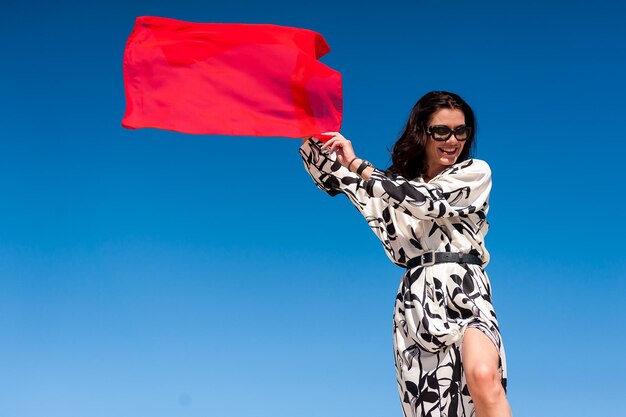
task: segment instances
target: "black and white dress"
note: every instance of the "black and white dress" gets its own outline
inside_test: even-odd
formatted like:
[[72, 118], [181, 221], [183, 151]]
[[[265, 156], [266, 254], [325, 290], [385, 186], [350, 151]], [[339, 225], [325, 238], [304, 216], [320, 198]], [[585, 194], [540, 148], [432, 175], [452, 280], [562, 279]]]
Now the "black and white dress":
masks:
[[461, 348], [465, 329], [472, 327], [479, 329], [491, 339], [499, 351], [501, 382], [505, 389], [507, 376], [505, 352], [491, 298], [491, 285], [483, 268], [489, 262], [489, 255], [484, 245], [484, 237], [488, 229], [486, 218], [491, 184], [491, 173], [486, 161], [471, 159], [449, 167], [427, 183], [420, 178], [410, 181], [400, 176], [391, 176], [375, 168], [369, 180], [364, 180], [341, 165], [334, 154], [321, 153], [321, 142], [311, 138], [299, 148], [305, 167], [319, 188], [332, 196], [343, 193], [361, 213], [382, 243], [386, 253], [392, 262], [405, 268], [408, 260], [429, 251], [470, 253], [481, 258], [483, 267], [474, 264], [444, 263], [410, 269], [402, 276], [394, 307], [393, 332], [396, 374], [404, 417], [474, 417], [474, 409], [462, 367]]

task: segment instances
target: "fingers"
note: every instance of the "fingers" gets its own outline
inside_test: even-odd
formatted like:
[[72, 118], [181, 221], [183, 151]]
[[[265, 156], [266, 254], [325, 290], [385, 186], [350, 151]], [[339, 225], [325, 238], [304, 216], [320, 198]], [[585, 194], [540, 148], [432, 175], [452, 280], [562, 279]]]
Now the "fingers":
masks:
[[330, 153], [332, 153], [340, 149], [343, 149], [344, 144], [345, 146], [345, 141], [343, 141], [335, 137], [335, 138], [330, 139], [322, 146], [322, 150], [326, 150]]
[[332, 153], [338, 148], [342, 148], [345, 143], [349, 141], [338, 132], [325, 132], [321, 134], [325, 136], [330, 136], [330, 138], [322, 145], [321, 149], [324, 150], [328, 149]]
[[339, 162], [343, 165], [355, 157], [354, 151], [352, 147], [351, 141], [342, 136], [339, 132], [326, 132], [321, 135], [327, 135], [331, 137], [322, 145], [321, 150], [326, 153], [332, 154], [334, 151], [336, 154]]
[[330, 140], [334, 141], [333, 142], [329, 150], [330, 153], [334, 152], [339, 148], [343, 148], [343, 143], [339, 140], [336, 138], [334, 138]]
[[326, 141], [326, 142], [322, 144], [321, 149], [323, 151], [327, 151], [335, 142], [336, 141], [335, 138], [332, 138]]

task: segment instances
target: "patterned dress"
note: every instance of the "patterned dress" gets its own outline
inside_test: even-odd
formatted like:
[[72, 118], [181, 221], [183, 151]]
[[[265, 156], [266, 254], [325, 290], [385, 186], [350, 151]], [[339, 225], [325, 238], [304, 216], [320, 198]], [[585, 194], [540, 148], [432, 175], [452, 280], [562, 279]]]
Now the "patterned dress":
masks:
[[459, 252], [477, 255], [483, 262], [483, 266], [471, 264], [443, 263], [406, 270], [402, 277], [395, 302], [393, 320], [394, 359], [398, 386], [404, 417], [474, 417], [474, 409], [461, 362], [461, 347], [465, 329], [475, 327], [491, 339], [499, 352], [501, 381], [505, 390], [507, 377], [505, 354], [496, 316], [492, 305], [490, 281], [483, 269], [489, 261], [489, 255], [484, 245], [484, 237], [488, 229], [486, 218], [491, 184], [491, 172], [486, 162], [473, 158], [449, 167], [427, 183], [420, 178], [409, 181], [400, 176], [391, 176], [375, 168], [369, 180], [364, 180], [341, 165], [334, 154], [322, 153], [320, 142], [310, 139], [299, 148], [305, 167], [318, 187], [330, 195], [344, 194], [360, 212], [381, 242], [389, 259], [405, 269], [408, 260], [419, 256], [426, 251]]

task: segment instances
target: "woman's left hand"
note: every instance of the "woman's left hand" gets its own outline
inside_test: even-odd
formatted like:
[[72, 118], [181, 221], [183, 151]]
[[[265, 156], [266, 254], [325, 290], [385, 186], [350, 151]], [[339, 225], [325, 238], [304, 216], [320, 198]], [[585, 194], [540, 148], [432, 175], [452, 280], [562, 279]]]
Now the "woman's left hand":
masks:
[[342, 135], [338, 132], [326, 132], [321, 135], [330, 136], [332, 137], [321, 147], [322, 151], [327, 150], [332, 153], [332, 152], [336, 152], [337, 156], [337, 160], [344, 166], [348, 168], [347, 164], [354, 160], [356, 156], [352, 146], [351, 141], [347, 139]]

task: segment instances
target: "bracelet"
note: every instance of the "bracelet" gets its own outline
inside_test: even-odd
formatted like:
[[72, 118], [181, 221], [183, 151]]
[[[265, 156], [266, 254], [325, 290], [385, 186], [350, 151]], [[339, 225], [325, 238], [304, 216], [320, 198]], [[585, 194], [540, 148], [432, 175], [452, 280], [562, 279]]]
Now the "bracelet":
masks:
[[353, 159], [352, 157], [352, 159], [347, 166], [347, 168], [351, 173], [352, 171], [350, 169], [351, 164], [357, 159], [359, 158], [355, 156]]
[[356, 174], [360, 176], [367, 167], [372, 166], [367, 160], [363, 160], [356, 172]]

